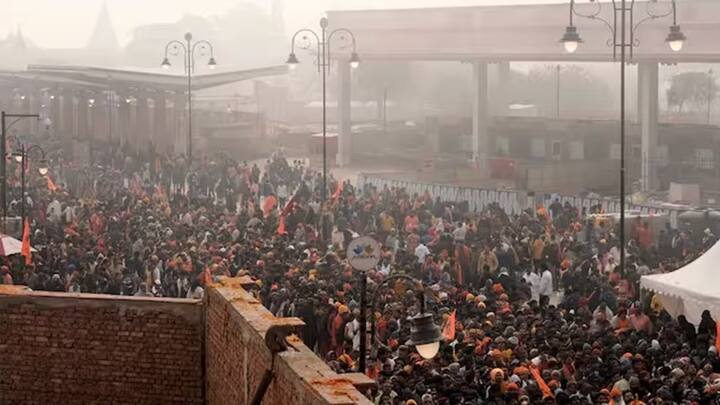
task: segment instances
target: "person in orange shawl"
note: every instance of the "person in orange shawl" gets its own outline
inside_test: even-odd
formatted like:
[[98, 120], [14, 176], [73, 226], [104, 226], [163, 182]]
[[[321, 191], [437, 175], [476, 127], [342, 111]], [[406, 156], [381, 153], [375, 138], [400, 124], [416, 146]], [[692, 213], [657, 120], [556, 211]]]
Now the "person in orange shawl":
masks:
[[337, 305], [337, 309], [335, 315], [332, 319], [330, 334], [331, 340], [331, 348], [338, 356], [343, 353], [343, 345], [345, 325], [350, 316], [349, 309], [346, 305]]

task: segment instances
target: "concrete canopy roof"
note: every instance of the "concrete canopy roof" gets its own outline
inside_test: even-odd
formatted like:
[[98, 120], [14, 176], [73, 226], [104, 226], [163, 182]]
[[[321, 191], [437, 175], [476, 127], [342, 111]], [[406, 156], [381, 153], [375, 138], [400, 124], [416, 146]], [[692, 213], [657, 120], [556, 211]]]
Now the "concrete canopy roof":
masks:
[[[365, 60], [476, 60], [492, 62], [507, 61], [574, 61], [603, 62], [612, 61], [612, 48], [607, 41], [612, 39], [608, 26], [600, 21], [575, 16], [574, 21], [583, 42], [574, 54], [566, 54], [560, 40], [568, 23], [570, 6], [568, 0], [558, 4], [520, 5], [380, 10], [328, 11], [330, 29], [349, 28], [356, 37], [358, 55]], [[716, 0], [677, 1], [677, 21], [687, 38], [682, 52], [672, 52], [665, 41], [672, 23], [672, 16], [647, 20], [636, 29], [638, 46], [634, 48], [634, 62], [651, 61], [666, 63], [720, 62], [720, 2]], [[646, 17], [646, 9], [658, 15], [666, 13], [672, 8], [669, 0], [660, 0], [656, 2], [635, 2], [635, 23]], [[576, 10], [583, 14], [591, 14], [598, 6], [586, 0], [576, 1]], [[604, 0], [600, 16], [612, 23], [612, 3]], [[345, 50], [334, 55], [339, 58], [346, 58], [349, 51]]]
[[[151, 88], [159, 90], [182, 92], [187, 91], [187, 79], [185, 75], [163, 74], [148, 70], [103, 68], [79, 66], [35, 65], [29, 65], [26, 71], [0, 71], [0, 80], [12, 81], [19, 79], [31, 80], [37, 83], [42, 83], [84, 87], [89, 89], [96, 88], [106, 89], [111, 82], [112, 85], [139, 88]], [[213, 74], [202, 74], [193, 76], [193, 90], [198, 90], [220, 86], [231, 83], [263, 77], [286, 74], [287, 70], [285, 65], [261, 68], [221, 72]]]

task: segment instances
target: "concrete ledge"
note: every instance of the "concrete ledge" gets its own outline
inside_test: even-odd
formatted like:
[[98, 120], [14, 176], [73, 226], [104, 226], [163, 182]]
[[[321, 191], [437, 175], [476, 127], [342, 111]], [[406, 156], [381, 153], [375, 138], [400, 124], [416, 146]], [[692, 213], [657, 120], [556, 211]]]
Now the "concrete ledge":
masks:
[[[0, 285], [0, 309], [5, 308], [10, 305], [25, 304], [31, 304], [40, 308], [69, 308], [73, 307], [84, 308], [97, 308], [110, 306], [122, 308], [130, 308], [140, 311], [156, 311], [173, 314], [182, 317], [193, 324], [202, 322], [203, 304], [202, 300], [190, 299], [143, 297], [110, 295], [102, 294], [67, 293], [59, 292], [34, 291], [24, 286], [14, 286]], [[197, 307], [194, 311], [191, 307]]]

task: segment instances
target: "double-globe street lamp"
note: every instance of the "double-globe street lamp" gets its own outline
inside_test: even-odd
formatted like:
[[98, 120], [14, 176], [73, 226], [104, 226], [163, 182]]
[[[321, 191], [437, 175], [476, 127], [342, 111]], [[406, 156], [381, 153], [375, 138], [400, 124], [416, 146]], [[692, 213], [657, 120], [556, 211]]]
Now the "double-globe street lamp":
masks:
[[214, 69], [217, 64], [214, 57], [214, 52], [212, 44], [206, 40], [201, 40], [193, 42], [191, 33], [186, 33], [184, 37], [185, 43], [178, 40], [173, 40], [167, 43], [165, 47], [165, 55], [161, 65], [164, 69], [168, 69], [172, 66], [169, 60], [169, 56], [179, 56], [182, 49], [185, 72], [187, 79], [188, 128], [187, 145], [188, 164], [192, 164], [192, 76], [195, 70], [195, 61], [196, 51], [199, 51], [202, 57], [209, 52], [209, 59], [207, 65], [210, 69]]
[[17, 163], [20, 164], [21, 178], [21, 218], [22, 228], [24, 232], [26, 213], [26, 173], [31, 157], [31, 153], [38, 151], [40, 154], [38, 173], [42, 176], [46, 176], [48, 172], [46, 154], [43, 148], [38, 145], [29, 145], [18, 141], [19, 145], [18, 150], [14, 153], [12, 155]]
[[318, 72], [321, 73], [322, 83], [322, 136], [323, 172], [322, 191], [321, 193], [323, 205], [326, 202], [327, 196], [327, 102], [326, 80], [330, 71], [331, 53], [331, 40], [338, 34], [341, 41], [347, 41], [349, 36], [352, 46], [352, 53], [348, 62], [352, 68], [358, 68], [360, 59], [356, 51], [356, 42], [354, 34], [350, 30], [343, 28], [339, 28], [328, 32], [328, 19], [323, 17], [320, 21], [320, 26], [321, 30], [319, 34], [312, 30], [307, 28], [298, 30], [293, 36], [291, 42], [291, 51], [286, 62], [291, 70], [295, 68], [300, 62], [295, 52], [296, 42], [299, 36], [304, 42], [303, 49], [308, 49], [312, 44], [311, 42], [313, 37], [317, 46], [317, 60]]
[[[39, 121], [41, 118], [39, 114], [13, 114], [2, 111], [0, 115], [1, 136], [0, 141], [0, 154], [3, 158], [0, 161], [0, 185], [1, 189], [0, 196], [0, 205], [2, 209], [3, 221], [2, 220], [3, 225], [7, 216], [7, 169], [6, 158], [8, 157], [7, 144], [7, 132], [11, 127], [23, 119], [28, 118], [34, 118]], [[48, 128], [52, 123], [49, 118], [45, 118], [44, 123]], [[15, 120], [8, 124], [7, 121], [10, 118]]]
[[[625, 185], [626, 173], [625, 162], [626, 136], [625, 119], [626, 65], [629, 53], [630, 61], [633, 57], [633, 49], [641, 44], [635, 34], [638, 27], [648, 21], [672, 16], [672, 23], [665, 41], [674, 53], [682, 50], [686, 38], [677, 22], [677, 9], [675, 0], [671, 0], [669, 8], [662, 12], [653, 11], [654, 4], [659, 2], [656, 0], [652, 0], [646, 3], [645, 16], [636, 23], [635, 18], [635, 0], [612, 0], [612, 23], [602, 16], [603, 7], [601, 2], [596, 0], [590, 0], [595, 6], [593, 12], [586, 14], [578, 12], [575, 6], [576, 0], [570, 0], [569, 23], [561, 40], [567, 53], [574, 53], [583, 41], [574, 23], [574, 17], [576, 16], [599, 21], [605, 24], [609, 30], [611, 38], [606, 43], [613, 48], [613, 60], [618, 60], [618, 49], [620, 54], [620, 183], [620, 267], [624, 272], [625, 264], [625, 217], [626, 189]], [[628, 38], [628, 25], [630, 29]]]

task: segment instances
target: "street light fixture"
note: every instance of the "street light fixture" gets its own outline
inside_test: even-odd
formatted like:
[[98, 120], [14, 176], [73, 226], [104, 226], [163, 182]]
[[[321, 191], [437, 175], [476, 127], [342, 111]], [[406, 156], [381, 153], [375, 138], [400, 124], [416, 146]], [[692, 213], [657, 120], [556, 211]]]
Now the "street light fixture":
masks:
[[357, 53], [355, 52], [353, 52], [349, 61], [350, 65], [353, 69], [357, 69], [359, 67], [360, 63], [360, 59]]
[[[647, 3], [646, 16], [636, 23], [634, 19], [635, 11], [635, 0], [622, 0], [612, 0], [613, 24], [601, 16], [602, 8], [600, 1], [590, 0], [596, 6], [594, 11], [588, 14], [579, 13], [575, 7], [575, 0], [570, 0], [569, 23], [561, 40], [567, 52], [571, 53], [575, 52], [582, 41], [573, 22], [574, 16], [600, 21], [609, 29], [611, 37], [606, 43], [613, 48], [613, 59], [617, 61], [617, 52], [620, 48], [620, 209], [620, 260], [619, 267], [624, 270], [625, 266], [625, 215], [626, 193], [625, 187], [626, 175], [626, 124], [625, 120], [626, 110], [626, 85], [625, 81], [626, 73], [627, 54], [629, 51], [629, 59], [633, 60], [633, 49], [641, 44], [635, 35], [638, 27], [647, 21], [663, 18], [672, 15], [673, 22], [669, 29], [669, 34], [666, 40], [673, 52], [677, 52], [681, 50], [686, 39], [677, 22], [677, 15], [676, 0], [671, 0], [671, 6], [669, 10], [663, 13], [652, 12], [651, 4], [655, 4], [658, 0], [653, 0]], [[628, 41], [628, 20], [630, 28]]]
[[[566, 26], [566, 31], [561, 41], [564, 45], [565, 49], [568, 53], [573, 53], [578, 49], [579, 43], [583, 42], [579, 35], [577, 31], [577, 27], [571, 25], [567, 27]], [[572, 14], [571, 16], [571, 24], [572, 24]]]
[[[574, 16], [600, 21], [609, 29], [612, 39], [608, 41], [608, 45], [613, 47], [613, 55], [616, 59], [618, 48], [629, 48], [630, 58], [633, 58], [633, 48], [639, 46], [639, 40], [635, 37], [638, 27], [648, 21], [664, 18], [672, 15], [673, 22], [669, 29], [669, 33], [665, 40], [674, 52], [682, 50], [686, 38], [677, 22], [676, 0], [671, 0], [670, 9], [662, 13], [653, 12], [650, 5], [658, 2], [658, 0], [652, 0], [647, 3], [646, 16], [636, 23], [634, 19], [635, 9], [635, 0], [629, 0], [631, 5], [627, 5], [628, 0], [612, 0], [614, 15], [612, 24], [600, 15], [603, 10], [602, 3], [597, 0], [589, 0], [596, 5], [594, 12], [586, 14], [578, 12], [575, 6], [576, 0], [570, 0], [570, 6], [569, 23], [561, 40], [567, 53], [573, 53], [578, 49], [579, 44], [583, 42], [574, 23]], [[630, 39], [629, 43], [618, 43], [618, 36], [625, 37], [627, 28], [624, 23], [629, 15]], [[623, 21], [622, 27], [617, 27], [618, 23], [617, 18], [618, 13]]]
[[40, 164], [40, 166], [38, 169], [39, 174], [42, 176], [46, 176], [49, 170], [47, 166], [47, 162], [46, 161], [42, 161]]
[[[424, 288], [422, 282], [404, 274], [399, 274], [387, 278], [377, 285], [371, 302], [370, 311], [374, 312], [380, 292], [391, 283], [402, 280], [407, 282], [414, 287], [417, 297], [419, 305], [419, 313], [411, 318], [411, 335], [409, 344], [415, 347], [419, 355], [425, 359], [432, 359], [438, 354], [442, 337], [440, 329], [434, 322], [434, 316], [426, 311]], [[367, 345], [366, 340], [361, 338], [360, 346], [359, 372], [364, 373], [366, 369], [366, 365]], [[375, 336], [375, 321], [374, 316], [371, 316], [371, 334], [372, 344], [374, 344]], [[367, 308], [362, 309], [364, 312]]]
[[178, 40], [172, 40], [166, 44], [164, 58], [161, 64], [162, 68], [168, 70], [171, 66], [168, 56], [179, 56], [181, 51], [183, 52], [183, 57], [185, 73], [187, 77], [187, 93], [188, 115], [188, 135], [187, 144], [188, 166], [192, 161], [192, 76], [195, 70], [196, 51], [200, 52], [199, 56], [204, 56], [209, 52], [209, 59], [207, 64], [209, 69], [215, 69], [217, 65], [214, 55], [214, 49], [212, 44], [206, 40], [192, 41], [192, 34], [188, 32], [184, 37], [185, 43]]
[[411, 337], [409, 344], [415, 347], [420, 356], [427, 360], [434, 358], [439, 352], [441, 336], [440, 328], [435, 324], [433, 315], [423, 311], [411, 319]]
[[[298, 30], [293, 36], [291, 42], [291, 51], [286, 62], [290, 70], [294, 70], [300, 62], [295, 53], [296, 40], [300, 34], [305, 34], [300, 38], [304, 41], [310, 41], [314, 38], [317, 45], [317, 60], [318, 70], [322, 77], [322, 82], [323, 138], [323, 168], [322, 197], [323, 205], [326, 201], [327, 197], [327, 105], [326, 100], [327, 96], [326, 85], [326, 80], [330, 70], [331, 52], [331, 41], [335, 35], [340, 35], [339, 39], [346, 42], [349, 36], [352, 47], [352, 53], [348, 62], [352, 68], [357, 68], [360, 63], [360, 59], [356, 51], [356, 42], [354, 34], [350, 30], [343, 28], [339, 28], [327, 33], [328, 23], [327, 17], [320, 20], [321, 30], [319, 34], [312, 30], [306, 28]], [[302, 48], [307, 49], [309, 46]]]

